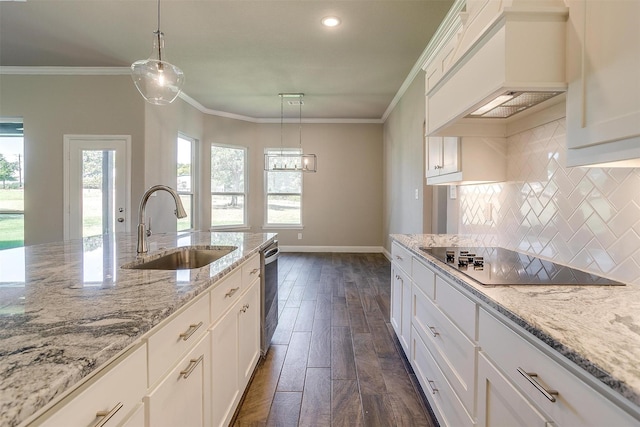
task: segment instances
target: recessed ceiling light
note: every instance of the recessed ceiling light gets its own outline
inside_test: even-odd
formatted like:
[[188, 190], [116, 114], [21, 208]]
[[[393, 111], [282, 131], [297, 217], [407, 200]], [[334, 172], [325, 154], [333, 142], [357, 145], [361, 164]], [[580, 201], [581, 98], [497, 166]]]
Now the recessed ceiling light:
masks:
[[322, 25], [326, 26], [327, 27], [334, 27], [339, 26], [341, 22], [340, 18], [333, 16], [326, 16], [328, 17], [324, 17], [321, 21]]

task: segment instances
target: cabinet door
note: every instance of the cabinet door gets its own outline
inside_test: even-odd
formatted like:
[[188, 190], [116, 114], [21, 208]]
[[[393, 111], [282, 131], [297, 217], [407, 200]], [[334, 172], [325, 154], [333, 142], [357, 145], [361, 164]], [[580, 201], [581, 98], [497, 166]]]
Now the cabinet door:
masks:
[[239, 376], [240, 390], [243, 390], [249, 381], [260, 355], [260, 281], [256, 280], [245, 296], [241, 300], [237, 307], [237, 311], [239, 318], [239, 336], [238, 340], [239, 352]]
[[[568, 39], [567, 77], [569, 85], [567, 99], [567, 140], [568, 148], [577, 148], [624, 140], [635, 139], [635, 147], [640, 139], [640, 55], [638, 45], [640, 38], [640, 2], [621, 0], [576, 0], [568, 2], [570, 9]], [[602, 155], [612, 155], [604, 148]]]
[[211, 366], [210, 353], [210, 338], [207, 333], [194, 347], [185, 358], [181, 359], [172, 371], [145, 397], [148, 425], [155, 427], [161, 427], [188, 426], [193, 427], [210, 425], [210, 370]]
[[427, 137], [426, 140], [427, 145], [426, 149], [427, 153], [427, 164], [426, 177], [438, 176], [441, 172], [443, 156], [442, 150], [443, 148], [443, 137]]
[[239, 317], [235, 309], [240, 305], [236, 304], [211, 329], [211, 356], [212, 367], [211, 371], [212, 385], [212, 426], [226, 426], [230, 420], [240, 397], [238, 358], [238, 345]]
[[406, 355], [409, 353], [410, 328], [411, 324], [411, 283], [409, 279], [402, 270], [394, 266], [392, 270], [391, 309], [390, 317], [392, 325], [404, 349]]
[[442, 140], [442, 162], [440, 171], [440, 175], [458, 172], [460, 170], [459, 159], [459, 153], [460, 149], [458, 137], [444, 137]]
[[538, 411], [489, 361], [481, 352], [478, 361], [478, 408], [477, 419], [479, 427], [527, 426], [546, 426], [551, 425], [543, 414]]

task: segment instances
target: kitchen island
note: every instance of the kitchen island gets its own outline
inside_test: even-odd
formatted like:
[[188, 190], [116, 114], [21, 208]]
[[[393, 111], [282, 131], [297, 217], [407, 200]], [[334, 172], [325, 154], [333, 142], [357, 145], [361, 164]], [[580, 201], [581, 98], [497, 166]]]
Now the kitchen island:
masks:
[[[421, 248], [429, 247], [478, 246], [471, 237], [452, 235], [390, 235], [394, 244], [406, 249], [411, 258], [430, 268], [468, 298], [477, 305], [482, 322], [482, 312], [493, 313], [494, 318], [502, 318], [505, 324], [512, 324], [521, 331], [520, 335], [564, 366], [584, 382], [594, 386], [638, 420], [640, 412], [640, 370], [637, 365], [640, 358], [640, 289], [635, 285], [619, 286], [549, 286], [545, 285], [485, 286], [474, 281]], [[468, 331], [472, 344], [482, 351], [482, 329], [476, 342], [478, 329]], [[402, 254], [393, 262], [406, 263], [406, 256]], [[438, 289], [434, 288], [434, 293], [428, 297], [438, 299]], [[475, 316], [459, 309], [460, 316]], [[512, 347], [502, 351], [515, 352]], [[472, 404], [468, 414], [473, 417]], [[484, 393], [483, 387], [478, 387], [479, 392]], [[412, 300], [412, 308], [417, 303]]]
[[190, 246], [234, 246], [238, 249], [203, 268], [173, 271], [122, 269], [121, 265], [141, 261], [136, 252], [136, 235], [126, 234], [110, 238], [101, 236], [63, 242], [38, 245], [0, 251], [0, 425], [13, 426], [32, 418], [135, 344], [153, 328], [199, 295], [212, 288], [225, 276], [274, 240], [276, 234], [190, 232], [177, 234], [155, 235], [149, 238], [149, 257], [177, 247]]

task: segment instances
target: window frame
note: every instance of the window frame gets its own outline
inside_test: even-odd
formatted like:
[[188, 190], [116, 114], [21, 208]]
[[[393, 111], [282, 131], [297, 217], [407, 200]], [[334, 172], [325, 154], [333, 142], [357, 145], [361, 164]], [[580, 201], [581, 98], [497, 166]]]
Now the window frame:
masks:
[[[301, 170], [297, 172], [293, 171], [279, 172], [281, 171], [272, 171], [264, 170], [264, 197], [263, 216], [264, 220], [263, 229], [303, 229], [303, 211], [304, 205], [303, 201], [304, 181], [304, 174]], [[300, 199], [300, 223], [268, 223], [268, 215], [269, 195], [282, 196], [299, 195]], [[300, 173], [300, 193], [271, 193], [268, 191], [269, 175], [271, 173]], [[302, 155], [303, 153], [300, 148], [293, 148], [265, 148], [264, 155], [281, 153]]]
[[[211, 196], [209, 209], [211, 213], [210, 223], [209, 225], [210, 229], [215, 231], [236, 229], [249, 229], [248, 218], [249, 198], [249, 194], [248, 147], [239, 145], [227, 144], [212, 142], [210, 145], [210, 159], [209, 182], [213, 181], [211, 168], [212, 168], [213, 147], [241, 150], [243, 154], [244, 165], [243, 170], [244, 188], [244, 192], [223, 192], [213, 191], [213, 188], [210, 188], [210, 194]], [[242, 196], [244, 199], [243, 212], [243, 220], [242, 224], [235, 224], [213, 225], [214, 216], [213, 213], [213, 201], [215, 196], [232, 196], [235, 195]]]
[[[188, 195], [191, 197], [191, 205], [190, 209], [191, 217], [191, 227], [183, 230], [177, 230], [178, 233], [188, 232], [196, 230], [197, 226], [197, 203], [196, 203], [198, 191], [198, 167], [196, 160], [197, 156], [198, 140], [179, 131], [176, 141], [176, 190], [179, 196]], [[178, 161], [177, 156], [178, 144], [180, 139], [191, 142], [190, 177], [191, 182], [190, 185], [191, 191], [181, 191], [177, 181], [178, 180], [177, 171]], [[177, 219], [176, 224], [181, 220]]]

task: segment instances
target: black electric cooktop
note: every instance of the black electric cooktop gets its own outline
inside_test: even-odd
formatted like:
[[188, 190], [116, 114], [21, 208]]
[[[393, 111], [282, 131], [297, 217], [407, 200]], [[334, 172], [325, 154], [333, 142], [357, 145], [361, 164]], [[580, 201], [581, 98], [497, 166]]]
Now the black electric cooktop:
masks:
[[426, 247], [419, 248], [483, 285], [610, 285], [619, 286], [625, 284], [564, 266], [529, 255], [497, 247]]

